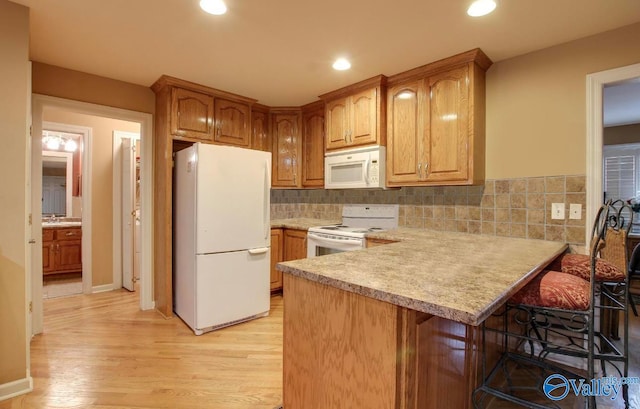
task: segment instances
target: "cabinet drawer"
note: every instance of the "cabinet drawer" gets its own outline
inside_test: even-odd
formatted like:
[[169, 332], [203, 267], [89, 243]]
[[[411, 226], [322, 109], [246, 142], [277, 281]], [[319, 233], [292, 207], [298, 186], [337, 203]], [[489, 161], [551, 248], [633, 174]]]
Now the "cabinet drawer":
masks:
[[80, 228], [70, 228], [66, 229], [57, 229], [56, 232], [56, 237], [54, 237], [58, 240], [76, 240], [80, 239], [82, 234]]
[[45, 242], [54, 240], [54, 230], [50, 229], [43, 229], [42, 236], [42, 241]]

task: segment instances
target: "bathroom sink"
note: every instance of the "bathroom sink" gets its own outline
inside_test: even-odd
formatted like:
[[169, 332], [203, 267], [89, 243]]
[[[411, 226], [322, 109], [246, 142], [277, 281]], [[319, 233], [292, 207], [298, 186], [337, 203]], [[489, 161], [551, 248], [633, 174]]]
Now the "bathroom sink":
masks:
[[43, 221], [42, 223], [42, 227], [45, 228], [66, 227], [72, 227], [81, 226], [83, 222], [77, 221], [65, 221], [47, 222]]

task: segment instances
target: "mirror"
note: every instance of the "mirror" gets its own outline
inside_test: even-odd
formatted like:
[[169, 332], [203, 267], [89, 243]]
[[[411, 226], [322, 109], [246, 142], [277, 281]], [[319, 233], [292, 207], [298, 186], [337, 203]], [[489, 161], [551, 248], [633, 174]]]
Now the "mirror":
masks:
[[47, 217], [53, 216], [73, 217], [72, 184], [73, 173], [72, 169], [73, 161], [73, 154], [69, 152], [43, 151], [42, 158], [42, 216]]

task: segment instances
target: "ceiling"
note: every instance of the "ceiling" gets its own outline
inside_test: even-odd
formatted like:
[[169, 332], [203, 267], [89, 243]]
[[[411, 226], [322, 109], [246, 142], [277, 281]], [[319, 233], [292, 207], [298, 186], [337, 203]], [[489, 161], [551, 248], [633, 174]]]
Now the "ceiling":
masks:
[[[318, 95], [379, 74], [391, 75], [480, 46], [494, 62], [640, 21], [640, 0], [497, 0], [498, 6], [495, 12], [482, 18], [469, 18], [465, 11], [471, 0], [226, 0], [229, 11], [225, 16], [208, 15], [201, 11], [196, 0], [12, 0], [31, 8], [31, 60], [148, 86], [165, 74], [257, 99], [262, 103], [273, 106], [299, 105], [314, 101]], [[331, 70], [332, 61], [339, 56], [350, 57], [353, 69], [345, 72]]]

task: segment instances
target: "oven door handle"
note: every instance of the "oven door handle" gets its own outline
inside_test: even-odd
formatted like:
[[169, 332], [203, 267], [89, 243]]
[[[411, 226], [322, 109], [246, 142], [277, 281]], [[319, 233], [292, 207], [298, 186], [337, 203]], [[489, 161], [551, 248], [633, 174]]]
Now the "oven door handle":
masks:
[[319, 242], [324, 242], [340, 244], [359, 243], [361, 243], [361, 239], [354, 238], [344, 239], [335, 239], [318, 236], [312, 233], [308, 233], [308, 237], [313, 239]]

